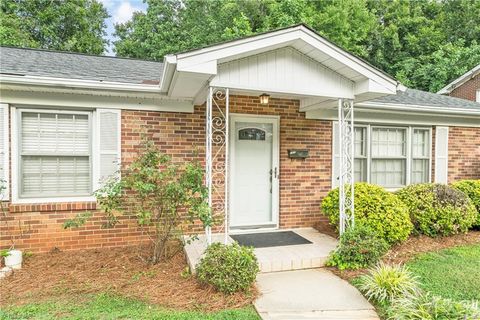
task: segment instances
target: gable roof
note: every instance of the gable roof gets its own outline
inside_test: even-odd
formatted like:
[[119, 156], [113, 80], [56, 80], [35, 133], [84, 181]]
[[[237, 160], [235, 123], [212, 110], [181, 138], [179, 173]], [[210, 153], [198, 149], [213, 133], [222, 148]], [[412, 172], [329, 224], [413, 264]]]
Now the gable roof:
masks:
[[467, 72], [444, 87], [437, 92], [439, 94], [448, 94], [458, 87], [472, 78], [480, 74], [480, 64]]
[[427, 107], [457, 110], [465, 110], [480, 111], [480, 103], [458, 98], [438, 94], [414, 89], [407, 88], [405, 91], [398, 91], [396, 95], [390, 95], [371, 100], [362, 104], [366, 105], [375, 104], [383, 104], [400, 105], [412, 107], [417, 107], [420, 111], [423, 107]]
[[[324, 107], [331, 104], [330, 98], [335, 99], [339, 97], [355, 99], [359, 101], [390, 94], [395, 94], [399, 84], [395, 79], [329, 41], [305, 25], [302, 24], [251, 36], [177, 54], [167, 55], [165, 59], [165, 66], [161, 84], [161, 91], [167, 93], [171, 97], [186, 97], [195, 99], [205, 96], [204, 88], [210, 83], [219, 87], [228, 85], [218, 80], [219, 68], [223, 64], [251, 57], [257, 57], [265, 53], [288, 47], [292, 48], [315, 63], [321, 64], [329, 72], [333, 72], [335, 77], [348, 83], [349, 88], [340, 84], [336, 86], [335, 92], [325, 92], [323, 84], [318, 77], [317, 81], [309, 82], [310, 86], [315, 87], [316, 91], [305, 91], [291, 86], [285, 81], [286, 77], [281, 77], [279, 81], [262, 82], [262, 87], [254, 86], [250, 83], [244, 86], [239, 86], [229, 83], [228, 87], [234, 90], [240, 90], [253, 92], [260, 91], [267, 91], [280, 95], [293, 95], [305, 97], [322, 97], [315, 102], [308, 101], [308, 107]], [[263, 62], [247, 61], [253, 73], [253, 77], [263, 79], [265, 75], [272, 76], [271, 70], [285, 70], [298, 63], [287, 56], [278, 58], [267, 57], [268, 61], [265, 65], [275, 64], [276, 68], [254, 68], [255, 63], [263, 66]], [[280, 89], [277, 84], [280, 80], [283, 84]], [[335, 80], [329, 79], [332, 84]], [[319, 76], [321, 71], [316, 71]]]
[[106, 82], [114, 82], [134, 84], [159, 84], [163, 69], [163, 63], [150, 61], [133, 59], [91, 55], [47, 50], [7, 47], [0, 47], [0, 73], [11, 75], [30, 76], [73, 79]]

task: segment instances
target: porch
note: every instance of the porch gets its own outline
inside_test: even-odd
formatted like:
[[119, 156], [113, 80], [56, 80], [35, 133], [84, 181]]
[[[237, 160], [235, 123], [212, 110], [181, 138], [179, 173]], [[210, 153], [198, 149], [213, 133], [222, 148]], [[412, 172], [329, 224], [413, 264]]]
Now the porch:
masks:
[[[290, 230], [312, 243], [305, 244], [291, 245], [269, 247], [255, 248], [254, 252], [257, 257], [261, 273], [318, 268], [324, 266], [329, 253], [337, 246], [337, 240], [312, 228], [299, 228]], [[205, 235], [201, 235], [195, 240], [185, 246], [185, 253], [190, 270], [194, 272], [196, 266], [200, 260], [207, 246], [207, 239]], [[221, 233], [216, 233], [212, 235], [212, 242], [224, 242], [225, 235]], [[235, 241], [228, 235], [228, 243]], [[284, 232], [286, 229], [275, 230], [272, 232]]]

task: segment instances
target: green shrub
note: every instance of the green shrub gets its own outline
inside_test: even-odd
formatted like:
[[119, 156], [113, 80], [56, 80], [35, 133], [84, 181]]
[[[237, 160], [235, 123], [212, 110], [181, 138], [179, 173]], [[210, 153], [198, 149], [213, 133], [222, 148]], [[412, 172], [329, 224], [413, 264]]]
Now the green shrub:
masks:
[[252, 248], [244, 247], [234, 243], [230, 245], [226, 245], [219, 243], [214, 243], [207, 248], [204, 256], [199, 263], [196, 269], [197, 278], [202, 283], [212, 285], [218, 290], [225, 293], [231, 294], [238, 291], [247, 291], [253, 284], [259, 271], [257, 260]]
[[433, 237], [441, 235], [446, 236], [463, 232], [467, 232], [476, 220], [476, 210], [469, 198], [462, 192], [446, 185], [425, 183], [427, 184], [421, 184], [411, 185], [404, 188], [396, 193], [408, 208], [411, 219], [417, 232]]
[[376, 263], [386, 252], [389, 248], [388, 243], [382, 238], [377, 235], [377, 233], [370, 228], [357, 223], [355, 228], [349, 229], [341, 235], [338, 247], [330, 256], [327, 262], [327, 266], [335, 266], [341, 270], [348, 269], [356, 269], [368, 267]]
[[388, 319], [395, 320], [470, 320], [479, 319], [480, 315], [480, 310], [477, 303], [461, 301], [455, 301], [426, 293], [422, 293], [414, 296], [404, 296], [398, 299], [395, 299], [388, 309]]
[[[366, 183], [355, 183], [354, 201], [355, 219], [356, 223], [366, 225], [376, 232], [390, 244], [401, 242], [407, 239], [412, 229], [412, 225], [409, 218], [407, 209], [403, 203], [393, 194], [379, 186]], [[326, 197], [322, 200], [322, 212], [329, 217], [330, 223], [338, 229], [339, 221], [339, 189], [337, 188], [330, 191]]]
[[480, 226], [480, 179], [476, 180], [461, 180], [452, 184], [452, 187], [465, 193], [470, 199], [476, 208], [477, 212], [477, 218], [474, 224], [476, 226]]
[[398, 265], [388, 265], [381, 263], [370, 270], [368, 274], [360, 277], [358, 287], [367, 299], [374, 301], [380, 304], [385, 305], [389, 303], [394, 299], [407, 295], [413, 295], [419, 292], [418, 282], [416, 277], [404, 266]]

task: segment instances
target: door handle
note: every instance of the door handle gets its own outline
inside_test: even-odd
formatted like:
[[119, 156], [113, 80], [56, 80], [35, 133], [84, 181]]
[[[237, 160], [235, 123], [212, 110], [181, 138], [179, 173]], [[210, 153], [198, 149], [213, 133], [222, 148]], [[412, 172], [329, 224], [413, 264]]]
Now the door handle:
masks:
[[278, 176], [277, 167], [275, 167], [274, 170], [274, 177], [277, 178]]

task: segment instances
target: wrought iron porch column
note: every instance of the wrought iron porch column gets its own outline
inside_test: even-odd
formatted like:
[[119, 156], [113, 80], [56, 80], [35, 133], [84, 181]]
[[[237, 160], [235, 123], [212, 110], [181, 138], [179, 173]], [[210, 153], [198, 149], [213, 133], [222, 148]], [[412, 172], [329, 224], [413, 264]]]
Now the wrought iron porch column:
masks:
[[[212, 213], [224, 213], [224, 243], [228, 244], [228, 209], [229, 185], [228, 181], [229, 173], [229, 92], [229, 88], [217, 88], [209, 87], [206, 105], [206, 159], [205, 163], [206, 179], [206, 185], [208, 189], [208, 203]], [[205, 230], [208, 246], [212, 241], [212, 234], [211, 227], [207, 226]]]
[[339, 99], [338, 102], [339, 139], [340, 145], [340, 163], [339, 188], [340, 234], [342, 234], [349, 228], [354, 226], [354, 106], [352, 100], [344, 99]]

